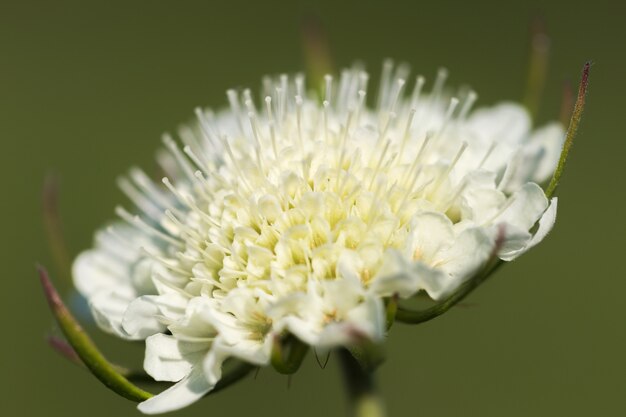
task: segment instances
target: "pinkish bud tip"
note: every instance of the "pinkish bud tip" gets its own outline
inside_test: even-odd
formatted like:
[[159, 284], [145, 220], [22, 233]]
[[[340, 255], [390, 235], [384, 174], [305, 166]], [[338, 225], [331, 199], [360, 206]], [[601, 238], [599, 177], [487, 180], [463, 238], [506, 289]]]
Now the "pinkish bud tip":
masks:
[[73, 362], [82, 363], [82, 362], [78, 355], [71, 345], [70, 345], [63, 339], [59, 337], [51, 335], [47, 337], [47, 341], [50, 346], [58, 353]]
[[588, 85], [588, 80], [590, 69], [592, 63], [593, 62], [589, 61], [584, 64], [580, 85], [579, 90], [579, 96], [585, 96]]

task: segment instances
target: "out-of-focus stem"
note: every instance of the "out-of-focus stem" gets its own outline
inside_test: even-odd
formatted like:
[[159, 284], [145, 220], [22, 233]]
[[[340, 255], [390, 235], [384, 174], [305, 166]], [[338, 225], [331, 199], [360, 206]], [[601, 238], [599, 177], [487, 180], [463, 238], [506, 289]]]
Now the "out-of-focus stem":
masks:
[[385, 417], [386, 413], [383, 401], [376, 389], [372, 373], [364, 370], [347, 349], [338, 349], [338, 356], [340, 361], [343, 377], [347, 392], [350, 410], [349, 416], [354, 417]]
[[525, 92], [524, 103], [534, 121], [537, 117], [548, 71], [548, 67], [550, 46], [550, 40], [548, 36], [542, 19], [538, 17], [533, 20], [531, 27], [531, 40], [529, 61], [526, 91]]
[[42, 203], [44, 227], [47, 237], [50, 250], [58, 271], [64, 279], [70, 279], [71, 271], [71, 263], [69, 253], [66, 242], [64, 238], [58, 204], [59, 190], [59, 185], [57, 177], [52, 175], [48, 175], [45, 180], [42, 195]]
[[307, 15], [302, 22], [302, 27], [303, 49], [305, 56], [305, 63], [310, 85], [317, 91], [321, 93], [323, 90], [323, 83], [325, 75], [333, 73], [333, 66], [328, 39], [319, 18], [314, 15]]

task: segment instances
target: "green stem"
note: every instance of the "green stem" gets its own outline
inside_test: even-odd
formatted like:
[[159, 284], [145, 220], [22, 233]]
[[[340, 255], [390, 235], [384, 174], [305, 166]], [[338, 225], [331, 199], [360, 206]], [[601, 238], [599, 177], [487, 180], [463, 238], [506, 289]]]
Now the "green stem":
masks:
[[385, 417], [386, 415], [384, 404], [376, 389], [372, 373], [365, 371], [348, 350], [343, 348], [338, 350], [338, 356], [340, 360], [344, 381], [347, 391], [351, 417]]

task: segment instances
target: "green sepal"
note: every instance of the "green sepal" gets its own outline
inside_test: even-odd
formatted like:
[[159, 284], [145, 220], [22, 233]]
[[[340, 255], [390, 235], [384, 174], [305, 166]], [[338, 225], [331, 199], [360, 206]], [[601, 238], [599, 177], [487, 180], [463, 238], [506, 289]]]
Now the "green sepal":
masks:
[[289, 335], [285, 337], [277, 336], [274, 341], [271, 354], [271, 363], [275, 370], [282, 374], [293, 374], [299, 369], [310, 347], [292, 335]]
[[398, 307], [398, 295], [394, 295], [385, 300], [386, 325], [387, 331], [391, 328], [396, 318]]

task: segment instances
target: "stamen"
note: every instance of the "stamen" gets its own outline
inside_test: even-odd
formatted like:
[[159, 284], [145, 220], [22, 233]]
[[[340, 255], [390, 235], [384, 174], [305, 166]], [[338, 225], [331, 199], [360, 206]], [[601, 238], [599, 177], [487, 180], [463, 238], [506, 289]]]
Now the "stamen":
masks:
[[448, 77], [448, 70], [445, 68], [439, 68], [433, 87], [431, 94], [433, 104], [436, 104], [440, 97], [443, 91], [443, 88]]
[[496, 146], [496, 142], [494, 141], [492, 141], [486, 153], [480, 162], [476, 169], [478, 170], [482, 168], [492, 153]]
[[162, 213], [160, 208], [150, 199], [145, 196], [135, 188], [129, 180], [123, 177], [117, 178], [117, 185], [138, 208], [148, 216], [154, 219], [158, 219]]
[[156, 187], [154, 183], [141, 169], [135, 167], [130, 169], [130, 177], [145, 194], [151, 197], [152, 202], [155, 202], [162, 207], [166, 207], [170, 205], [171, 201], [163, 195], [163, 192]]
[[241, 121], [242, 116], [241, 115], [241, 110], [238, 96], [235, 90], [231, 89], [226, 91], [228, 99], [233, 115], [234, 115], [241, 134], [243, 135], [244, 133], [243, 125]]
[[187, 156], [187, 157], [193, 161], [195, 165], [208, 175], [207, 168], [208, 164], [204, 163], [199, 158], [191, 149], [187, 144], [183, 149], [183, 151]]
[[199, 122], [200, 127], [204, 137], [214, 149], [219, 149], [217, 138], [210, 126], [206, 118], [206, 114], [204, 112], [200, 107], [195, 107], [195, 113], [197, 118]]
[[368, 72], [362, 71], [359, 74], [359, 89], [365, 91], [367, 91], [369, 76]]
[[386, 59], [383, 64], [383, 67], [381, 77], [377, 102], [377, 112], [380, 112], [387, 101], [387, 97], [389, 93], [389, 87], [393, 65], [393, 61], [390, 59]]
[[425, 83], [425, 78], [421, 75], [416, 76], [416, 81], [414, 89], [411, 97], [410, 104], [411, 109], [415, 109], [419, 100], [423, 87]]
[[245, 89], [243, 92], [244, 101], [247, 111], [256, 114], [256, 110], [250, 89]]
[[395, 112], [395, 110], [397, 103], [399, 99], [402, 94], [403, 87], [405, 86], [406, 82], [403, 78], [399, 78], [396, 83], [396, 87], [395, 92], [390, 103], [389, 110], [390, 114], [391, 113]]
[[340, 78], [338, 96], [336, 102], [336, 109], [339, 114], [343, 113], [347, 107], [348, 103], [347, 104], [348, 93], [350, 85], [350, 72], [347, 70], [343, 70]]
[[422, 142], [417, 154], [414, 160], [405, 173], [405, 177], [411, 177], [412, 173], [417, 167], [420, 163], [423, 155], [429, 143], [434, 136], [433, 131], [428, 131]]
[[183, 247], [183, 243], [180, 241], [167, 234], [162, 232], [155, 228], [151, 226], [140, 218], [138, 215], [132, 215], [122, 207], [118, 205], [115, 209], [116, 214], [121, 218], [130, 224], [135, 226], [139, 229], [153, 236], [161, 239], [166, 242], [178, 247]]
[[512, 195], [512, 196], [508, 198], [499, 210], [488, 220], [483, 223], [482, 226], [486, 226], [491, 224], [499, 217], [512, 205], [515, 200], [515, 195]]
[[304, 81], [304, 75], [302, 74], [297, 74], [295, 78], [296, 92], [297, 96], [303, 97], [305, 96], [304, 87], [305, 82]]
[[146, 247], [139, 248], [149, 257], [154, 260], [158, 262], [166, 268], [173, 272], [176, 272], [184, 276], [189, 276], [190, 272], [183, 269], [177, 266], [172, 264], [170, 259], [160, 256], [154, 253]]
[[281, 96], [279, 104], [281, 105], [280, 110], [279, 118], [282, 122], [286, 116], [287, 96], [289, 91], [288, 88], [288, 76], [285, 74], [281, 74], [280, 78], [281, 90]]
[[270, 96], [266, 96], [265, 100], [267, 112], [268, 124], [270, 135], [271, 142], [274, 155], [275, 159], [278, 159], [278, 153], [276, 139], [275, 127], [275, 123], [272, 111], [272, 100]]
[[164, 212], [167, 217], [181, 230], [181, 234], [183, 233], [193, 238], [198, 241], [202, 241], [202, 238], [198, 232], [192, 228], [182, 223], [175, 215], [170, 209], [166, 209]]
[[497, 187], [497, 190], [501, 191], [507, 186], [517, 170], [517, 167], [519, 162], [519, 158], [518, 156], [520, 151], [521, 150], [517, 149], [510, 158], [507, 164], [503, 175]]
[[455, 191], [453, 192], [451, 197], [446, 204], [442, 205], [440, 209], [442, 213], [446, 213], [467, 187], [468, 186], [468, 182], [465, 177], [464, 177], [462, 181], [457, 186]]
[[302, 173], [304, 179], [308, 178], [308, 171], [306, 158], [306, 154], [302, 129], [302, 119], [303, 101], [301, 96], [297, 95], [295, 98], [296, 106], [296, 121], [297, 125], [298, 147], [299, 145], [302, 161]]
[[131, 255], [131, 260], [134, 254], [139, 248], [132, 244], [118, 232], [114, 226], [108, 226], [106, 229], [106, 234], [115, 239], [122, 247], [123, 251], [119, 251], [125, 253], [121, 256], [128, 256], [124, 250], [130, 251]]
[[475, 91], [470, 91], [465, 99], [462, 107], [460, 111], [458, 119], [461, 120], [465, 120], [466, 117], [473, 104], [474, 104], [478, 97]]
[[197, 206], [192, 196], [188, 195], [184, 195], [178, 190], [172, 184], [166, 176], [162, 181], [166, 186], [177, 198], [181, 203], [185, 205], [191, 209], [199, 215], [209, 223], [218, 227], [221, 226], [220, 222], [211, 217], [211, 216]]
[[357, 94], [358, 94], [358, 100], [356, 109], [355, 120], [354, 124], [358, 125], [360, 119], [361, 111], [364, 106], [366, 94], [367, 93], [363, 90], [359, 90]]
[[337, 168], [338, 172], [336, 179], [336, 186], [338, 186], [342, 171], [346, 150], [347, 140], [349, 127], [354, 114], [352, 110], [348, 114], [346, 123], [341, 136], [340, 143], [340, 151]]
[[263, 76], [262, 79], [263, 91], [263, 95], [266, 96], [271, 95], [274, 89], [274, 84], [270, 76]]
[[450, 99], [450, 102], [443, 121], [441, 126], [437, 135], [438, 137], [442, 135], [445, 131], [448, 126], [454, 112], [460, 101], [456, 98], [454, 97]]
[[200, 167], [208, 167], [210, 164], [210, 159], [205, 152], [206, 147], [203, 147], [200, 141], [195, 134], [189, 127], [185, 126], [180, 126], [177, 130], [178, 135], [181, 139], [184, 144], [192, 150], [198, 159], [201, 163]]
[[404, 131], [400, 148], [397, 154], [401, 161], [404, 150], [406, 146], [406, 144], [408, 140], [411, 127], [416, 112], [416, 108], [412, 108], [409, 112], [409, 113]]
[[324, 135], [324, 139], [327, 143], [328, 141], [329, 134], [328, 126], [329, 112], [330, 102], [326, 100], [322, 103], [323, 107], [323, 115]]
[[384, 159], [391, 143], [391, 139], [387, 139], [384, 146], [383, 150], [380, 155], [380, 158], [379, 158], [374, 170], [372, 173], [372, 177], [369, 186], [370, 190], [375, 180], [382, 165]]
[[467, 148], [468, 142], [463, 141], [460, 148], [456, 154], [451, 162], [446, 169], [443, 174], [439, 175], [432, 191], [432, 195], [435, 195], [439, 189], [445, 178], [447, 178], [452, 171]]
[[324, 76], [325, 83], [325, 87], [324, 100], [330, 102], [331, 100], [332, 87], [333, 77], [328, 74]]
[[403, 197], [400, 204], [398, 205], [398, 209], [396, 210], [396, 214], [400, 214], [409, 198], [411, 195], [419, 177], [421, 174], [424, 166], [419, 166], [417, 170], [413, 176], [410, 183], [407, 187]]
[[246, 186], [249, 190], [253, 190], [253, 189], [248, 182], [247, 177], [239, 164], [238, 160], [236, 158], [228, 140], [226, 136], [222, 136], [222, 141], [224, 148], [227, 152], [228, 155], [244, 186]]
[[162, 140], [164, 144], [170, 151], [174, 157], [185, 174], [189, 179], [193, 180], [193, 170], [188, 161], [184, 156], [170, 135], [166, 133], [162, 136]]

